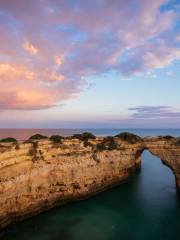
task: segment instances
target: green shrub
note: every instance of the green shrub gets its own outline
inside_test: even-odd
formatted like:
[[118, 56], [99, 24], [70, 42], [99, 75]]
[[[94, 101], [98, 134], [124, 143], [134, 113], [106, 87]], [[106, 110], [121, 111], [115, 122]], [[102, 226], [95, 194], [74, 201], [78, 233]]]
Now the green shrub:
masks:
[[109, 151], [117, 149], [118, 147], [113, 137], [108, 137], [105, 139], [107, 146], [108, 150], [111, 150]]
[[118, 145], [116, 143], [114, 139], [114, 137], [108, 137], [104, 138], [102, 142], [97, 144], [96, 143], [95, 149], [96, 151], [100, 151], [109, 150], [109, 151], [113, 150], [118, 149]]
[[169, 135], [166, 136], [165, 136], [162, 138], [169, 140], [171, 140], [175, 138]]
[[18, 141], [14, 138], [8, 137], [9, 138], [0, 139], [0, 142], [4, 143], [3, 142], [5, 143], [6, 142], [16, 142]]
[[36, 134], [32, 136], [28, 139], [31, 140], [36, 140], [47, 139], [48, 137], [40, 134]]
[[116, 137], [117, 137], [122, 140], [127, 142], [133, 144], [137, 142], [140, 142], [142, 139], [138, 136], [134, 134], [126, 132], [122, 132], [124, 133], [121, 133], [115, 136]]
[[95, 149], [95, 151], [100, 152], [106, 150], [106, 147], [104, 143], [103, 142], [101, 143], [96, 144]]
[[32, 142], [32, 145], [30, 149], [29, 150], [29, 155], [32, 156], [32, 161], [34, 162], [38, 160], [40, 158], [37, 156], [38, 150], [38, 142]]
[[87, 132], [85, 132], [81, 134], [75, 134], [71, 137], [77, 139], [84, 141], [86, 141], [90, 139], [96, 139], [96, 136], [91, 133]]
[[180, 136], [178, 139], [177, 137], [176, 144], [178, 146], [180, 146]]
[[171, 140], [175, 138], [169, 135], [165, 135], [167, 136], [158, 136], [158, 138], [167, 140]]
[[96, 136], [91, 133], [87, 132], [85, 132], [81, 134], [75, 134], [71, 137], [69, 138], [72, 139], [78, 139], [82, 141], [83, 141], [84, 145], [84, 147], [88, 147], [89, 146], [93, 147], [93, 144], [88, 141], [89, 140], [96, 139]]
[[54, 142], [55, 143], [62, 143], [62, 140], [65, 138], [63, 136], [57, 135], [52, 135], [50, 138], [50, 140]]
[[93, 144], [87, 140], [85, 140], [84, 143], [84, 147], [93, 147]]

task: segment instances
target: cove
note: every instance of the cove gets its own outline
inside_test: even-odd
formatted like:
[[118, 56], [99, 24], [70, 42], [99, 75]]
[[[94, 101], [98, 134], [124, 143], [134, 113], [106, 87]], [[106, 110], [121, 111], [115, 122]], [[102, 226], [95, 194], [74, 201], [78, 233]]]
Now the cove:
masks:
[[179, 197], [176, 191], [175, 180], [173, 173], [169, 168], [162, 164], [159, 158], [152, 155], [147, 151], [144, 151], [142, 155], [142, 163], [141, 170], [133, 178], [133, 180], [98, 195], [93, 198], [87, 200], [66, 205], [62, 207], [58, 207], [47, 212], [6, 229], [1, 232], [0, 239], [5, 240], [42, 240], [85, 240], [95, 239], [100, 240], [133, 239], [142, 240], [146, 239], [161, 240], [179, 239], [178, 229], [180, 228], [180, 208]]

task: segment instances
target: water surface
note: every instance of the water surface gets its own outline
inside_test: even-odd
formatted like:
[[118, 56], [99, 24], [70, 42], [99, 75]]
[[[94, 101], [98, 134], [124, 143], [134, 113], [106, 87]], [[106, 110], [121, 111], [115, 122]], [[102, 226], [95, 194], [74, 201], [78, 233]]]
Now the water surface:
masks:
[[56, 134], [58, 134], [64, 136], [70, 136], [77, 133], [81, 133], [87, 131], [92, 133], [98, 136], [106, 136], [111, 135], [111, 136], [119, 134], [121, 132], [127, 131], [132, 133], [137, 134], [142, 137], [149, 136], [156, 136], [165, 135], [180, 136], [180, 129], [0, 129], [0, 138], [13, 137], [19, 140], [25, 140], [29, 138], [31, 136], [37, 133], [49, 136]]

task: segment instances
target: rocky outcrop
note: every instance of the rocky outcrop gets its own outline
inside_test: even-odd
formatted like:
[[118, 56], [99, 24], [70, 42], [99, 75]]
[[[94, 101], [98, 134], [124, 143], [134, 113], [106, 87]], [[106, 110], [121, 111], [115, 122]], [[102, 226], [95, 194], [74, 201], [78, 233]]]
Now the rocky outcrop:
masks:
[[173, 138], [169, 140], [157, 138], [146, 138], [142, 140], [137, 139], [137, 142], [128, 142], [117, 137], [112, 138], [98, 138], [85, 141], [74, 139], [66, 138], [60, 144], [49, 140], [44, 140], [28, 142], [8, 143], [1, 143], [0, 148], [0, 226], [2, 227], [51, 208], [56, 205], [61, 205], [71, 201], [83, 199], [106, 189], [110, 187], [128, 180], [136, 169], [140, 167], [141, 155], [144, 149], [148, 149], [151, 153], [156, 155], [173, 170], [177, 180], [177, 186], [180, 186], [180, 146], [176, 144], [177, 140]]
[[149, 150], [152, 154], [160, 158], [164, 164], [171, 168], [175, 176], [177, 188], [180, 189], [180, 138], [172, 138], [168, 136], [167, 137], [149, 138], [144, 138], [144, 148]]

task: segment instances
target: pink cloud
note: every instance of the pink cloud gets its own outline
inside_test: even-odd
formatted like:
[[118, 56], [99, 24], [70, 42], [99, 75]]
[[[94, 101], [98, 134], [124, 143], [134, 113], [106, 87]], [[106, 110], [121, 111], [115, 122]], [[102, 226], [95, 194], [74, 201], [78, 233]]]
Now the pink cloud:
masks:
[[23, 45], [23, 48], [32, 55], [36, 55], [38, 52], [39, 51], [37, 47], [36, 47], [31, 43], [27, 40], [25, 38], [25, 41]]
[[79, 87], [80, 83], [76, 85], [76, 82], [66, 79], [61, 75], [55, 72], [46, 70], [42, 71], [39, 69], [31, 69], [24, 65], [13, 65], [6, 63], [0, 63], [0, 86], [1, 84], [0, 93], [0, 109], [39, 109], [48, 108], [57, 105], [61, 101], [72, 97], [79, 91]]
[[[27, 1], [21, 0], [0, 0], [0, 8], [1, 12], [0, 19], [0, 82], [1, 86], [0, 93], [0, 109], [36, 109], [47, 108], [57, 105], [61, 102], [77, 95], [81, 90], [87, 76], [103, 74], [110, 70], [115, 70], [125, 75], [130, 75], [150, 69], [160, 67], [164, 67], [170, 64], [175, 60], [180, 59], [179, 49], [174, 45], [172, 40], [168, 36], [169, 31], [173, 31], [174, 39], [178, 39], [178, 34], [174, 28], [174, 24], [178, 16], [175, 11], [160, 11], [160, 7], [168, 1], [164, 0], [134, 0], [130, 1], [122, 0], [104, 0], [106, 1], [78, 0], [73, 4], [69, 1], [48, 0], [44, 1], [38, 0]], [[123, 58], [127, 50], [131, 53], [125, 61]]]

